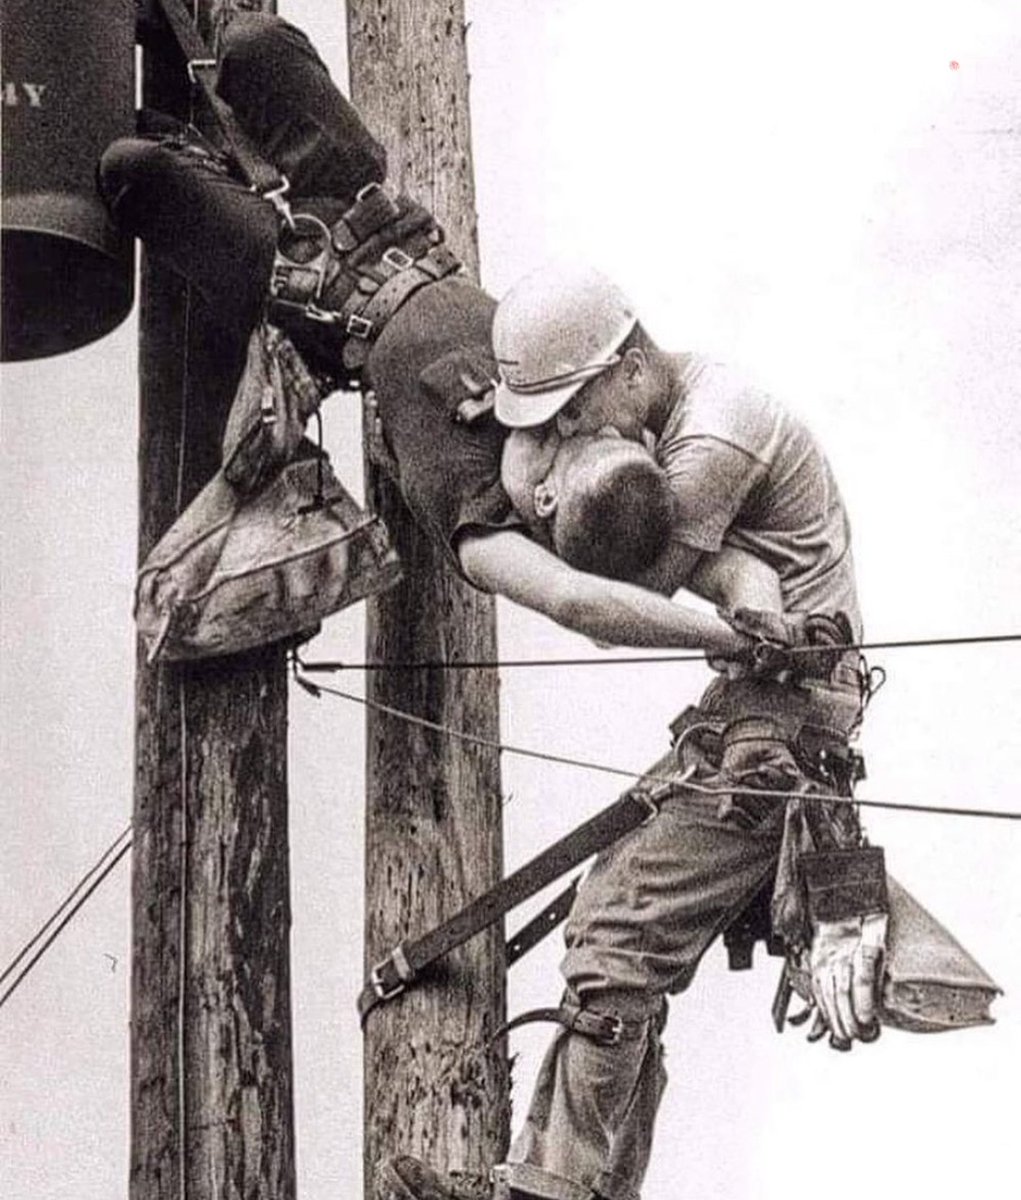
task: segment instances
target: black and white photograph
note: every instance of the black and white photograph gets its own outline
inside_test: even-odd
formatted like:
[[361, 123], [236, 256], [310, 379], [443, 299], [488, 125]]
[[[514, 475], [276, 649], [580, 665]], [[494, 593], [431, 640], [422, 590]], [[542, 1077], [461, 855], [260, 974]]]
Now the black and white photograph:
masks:
[[792, 0], [631, 0], [4, 0], [3, 18], [0, 460], [0, 1194], [7, 1200], [613, 1200], [999, 1200], [1014, 1193], [1021, 978], [1021, 410], [1021, 17], [1009, 0], [872, 0], [844, 9]]

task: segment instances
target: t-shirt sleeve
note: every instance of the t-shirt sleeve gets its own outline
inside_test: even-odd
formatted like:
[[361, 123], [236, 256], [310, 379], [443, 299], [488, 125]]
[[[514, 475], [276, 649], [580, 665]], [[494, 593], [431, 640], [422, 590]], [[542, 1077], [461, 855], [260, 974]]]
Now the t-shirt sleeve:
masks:
[[763, 477], [766, 468], [754, 456], [723, 440], [708, 436], [694, 436], [659, 443], [657, 457], [667, 474], [679, 503], [679, 514], [675, 524], [676, 534], [682, 542], [700, 550], [714, 552], [721, 548], [725, 532], [734, 523], [753, 490]]

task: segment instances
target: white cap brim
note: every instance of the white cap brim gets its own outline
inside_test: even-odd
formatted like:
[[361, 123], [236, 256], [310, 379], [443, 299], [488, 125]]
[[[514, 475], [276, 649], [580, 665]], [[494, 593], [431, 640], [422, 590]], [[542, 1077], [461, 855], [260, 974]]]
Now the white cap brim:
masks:
[[502, 380], [498, 382], [495, 390], [494, 413], [499, 423], [510, 428], [528, 428], [543, 425], [552, 420], [571, 398], [593, 376], [589, 375], [554, 388], [540, 392], [523, 393], [514, 391]]

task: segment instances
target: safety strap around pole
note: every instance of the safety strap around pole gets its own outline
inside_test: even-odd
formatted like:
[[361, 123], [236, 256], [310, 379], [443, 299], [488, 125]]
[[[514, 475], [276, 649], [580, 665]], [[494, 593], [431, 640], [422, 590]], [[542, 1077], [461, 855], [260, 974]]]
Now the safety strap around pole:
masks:
[[285, 198], [289, 185], [287, 179], [261, 155], [236, 118], [232, 110], [216, 91], [217, 60], [202, 37], [181, 0], [158, 0], [185, 60], [190, 81], [201, 87], [220, 126], [229, 153], [252, 189], [273, 203], [284, 218], [289, 219], [289, 210]]
[[[657, 817], [660, 803], [683, 785], [688, 775], [680, 775], [678, 779], [649, 788], [638, 786], [630, 790], [612, 804], [571, 832], [436, 928], [414, 940], [401, 943], [373, 968], [356, 1001], [362, 1025], [376, 1007], [400, 994], [431, 964], [491, 924], [564, 873], [605, 848], [633, 829]], [[544, 912], [533, 924], [551, 920]]]
[[537, 945], [567, 917], [576, 897], [580, 880], [580, 876], [572, 880], [568, 887], [558, 894], [547, 906], [506, 942], [505, 949], [505, 965], [509, 968], [529, 951]]

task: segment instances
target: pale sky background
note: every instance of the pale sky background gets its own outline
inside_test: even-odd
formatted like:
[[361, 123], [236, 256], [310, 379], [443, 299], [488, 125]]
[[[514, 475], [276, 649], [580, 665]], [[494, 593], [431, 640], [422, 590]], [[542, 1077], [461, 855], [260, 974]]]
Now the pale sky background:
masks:
[[[469, 4], [473, 123], [484, 284], [500, 295], [518, 275], [554, 253], [587, 257], [620, 279], [665, 347], [706, 349], [745, 367], [806, 415], [828, 449], [851, 513], [867, 632], [875, 639], [1013, 632], [1021, 628], [1019, 341], [1021, 258], [1021, 27], [1011, 0], [867, 0], [844, 8], [805, 3], [492, 0]], [[995, 1027], [932, 1038], [888, 1032], [877, 1045], [839, 1056], [768, 1024], [776, 963], [734, 976], [713, 950], [692, 989], [674, 1002], [667, 1038], [670, 1080], [646, 1200], [779, 1200], [812, 1193], [843, 1200], [1014, 1194], [1021, 1041], [1021, 825], [987, 820], [871, 812], [866, 821], [894, 873], [955, 932], [1005, 988]], [[10, 958], [125, 825], [131, 813], [136, 401], [134, 323], [98, 344], [62, 358], [2, 370], [2, 753], [6, 783], [0, 827], [0, 964]], [[109, 1200], [127, 1191], [129, 871], [123, 863], [0, 1013], [0, 1195], [6, 1200]], [[299, 1188], [303, 1200], [360, 1198], [360, 1039], [353, 1007], [361, 958], [362, 710], [295, 691], [291, 703], [293, 933]], [[866, 798], [1019, 810], [1021, 646], [876, 652], [891, 675], [865, 723]], [[505, 741], [639, 769], [664, 750], [667, 722], [698, 695], [706, 675], [690, 665], [505, 672], [501, 695]], [[508, 871], [610, 800], [618, 789], [606, 777], [504, 757]], [[590, 654], [589, 644], [509, 605], [500, 605], [500, 648], [506, 657]], [[340, 0], [281, 0], [281, 11], [307, 27], [340, 79], [345, 77]], [[559, 995], [555, 938], [511, 972], [512, 1013]], [[339, 397], [327, 409], [328, 437], [340, 474], [358, 480], [355, 406]], [[331, 619], [310, 655], [360, 659], [363, 616], [358, 608]], [[547, 1029], [517, 1037], [515, 1112], [521, 1115]]]

